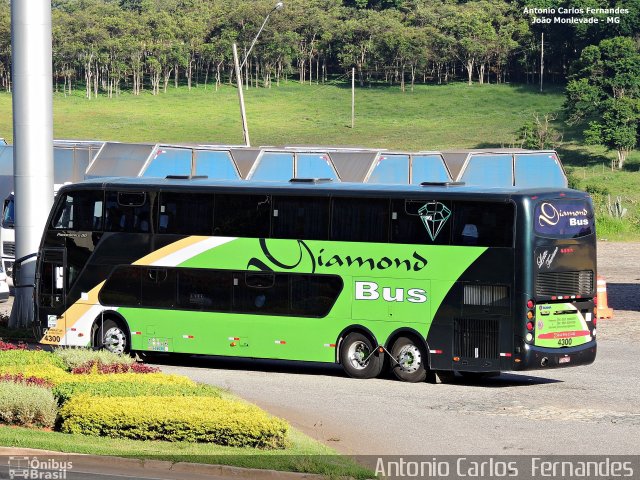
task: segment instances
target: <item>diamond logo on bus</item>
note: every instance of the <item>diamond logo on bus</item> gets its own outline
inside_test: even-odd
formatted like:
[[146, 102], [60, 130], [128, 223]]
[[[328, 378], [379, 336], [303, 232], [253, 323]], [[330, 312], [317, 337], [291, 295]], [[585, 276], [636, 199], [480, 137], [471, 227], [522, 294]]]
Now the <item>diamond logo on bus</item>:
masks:
[[451, 211], [444, 204], [437, 202], [432, 202], [426, 204], [419, 209], [418, 213], [425, 226], [432, 241], [435, 241], [435, 239], [451, 215]]

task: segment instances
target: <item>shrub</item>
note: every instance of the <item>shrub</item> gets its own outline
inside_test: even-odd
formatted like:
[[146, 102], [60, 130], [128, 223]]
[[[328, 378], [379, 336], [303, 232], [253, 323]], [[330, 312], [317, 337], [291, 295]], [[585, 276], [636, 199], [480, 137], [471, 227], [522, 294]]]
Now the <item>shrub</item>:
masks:
[[91, 362], [107, 365], [131, 365], [135, 363], [134, 359], [129, 356], [116, 354], [105, 350], [93, 350], [86, 348], [58, 348], [53, 351], [54, 355], [60, 359], [69, 371]]
[[52, 366], [65, 369], [65, 366], [61, 359], [49, 352], [38, 350], [11, 349], [9, 350], [0, 352], [0, 367], [5, 366], [47, 365]]
[[64, 381], [72, 376], [62, 369], [53, 365], [43, 364], [27, 364], [25, 365], [10, 365], [6, 366], [0, 365], [0, 374], [18, 375], [22, 375], [26, 377], [35, 377], [44, 379], [54, 384], [57, 384]]
[[135, 397], [93, 397], [86, 395], [78, 395], [70, 399], [60, 408], [61, 431], [67, 433], [82, 434], [145, 440], [208, 442], [235, 447], [284, 448], [288, 425], [285, 421], [271, 416], [257, 407], [240, 401], [211, 397], [153, 397], [149, 396]]
[[0, 388], [0, 422], [5, 424], [25, 426], [52, 427], [56, 418], [56, 412], [57, 404], [50, 389], [38, 386], [26, 385], [19, 383], [7, 382], [2, 384], [2, 388]]
[[158, 383], [157, 381], [147, 382], [148, 375], [132, 381], [122, 381], [114, 377], [110, 381], [99, 383], [87, 383], [80, 381], [68, 382], [57, 385], [53, 390], [54, 395], [61, 405], [74, 396], [82, 394], [97, 397], [110, 397], [169, 396], [220, 397], [220, 393], [217, 388], [205, 385], [195, 384], [176, 384]]
[[160, 385], [193, 386], [197, 384], [185, 376], [177, 375], [172, 375], [160, 373], [152, 373], [145, 375], [141, 375], [134, 373], [126, 373], [114, 375], [95, 374], [77, 375], [67, 374], [65, 371], [65, 376], [63, 380], [56, 382], [56, 385], [67, 384], [94, 384], [116, 382], [131, 384], [141, 383]]
[[95, 360], [89, 361], [72, 369], [72, 374], [109, 374], [132, 373], [138, 373], [142, 374], [151, 373], [156, 373], [161, 372], [159, 368], [135, 363], [131, 364], [123, 364], [119, 363], [105, 364], [99, 362]]
[[24, 350], [28, 349], [26, 344], [22, 342], [18, 342], [17, 344], [5, 342], [1, 340], [0, 341], [0, 351], [15, 350]]
[[0, 374], [0, 382], [9, 382], [18, 383], [26, 385], [39, 386], [47, 388], [52, 388], [54, 384], [44, 379], [32, 376], [27, 377], [20, 373], [18, 374]]

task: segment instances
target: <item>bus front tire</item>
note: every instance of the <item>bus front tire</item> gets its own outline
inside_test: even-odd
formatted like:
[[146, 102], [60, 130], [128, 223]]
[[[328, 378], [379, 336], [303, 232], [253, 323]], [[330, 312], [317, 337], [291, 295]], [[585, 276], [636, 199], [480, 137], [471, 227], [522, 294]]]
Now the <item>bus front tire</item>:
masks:
[[397, 378], [404, 381], [413, 383], [425, 381], [428, 371], [426, 364], [428, 360], [423, 348], [419, 345], [411, 337], [399, 337], [394, 343], [391, 350], [391, 354], [395, 362], [392, 361], [392, 371]]
[[100, 347], [104, 349], [116, 354], [127, 354], [129, 351], [130, 345], [127, 333], [118, 323], [110, 319], [105, 319], [99, 330]]
[[353, 378], [364, 379], [375, 378], [381, 373], [384, 362], [384, 358], [375, 351], [375, 347], [369, 338], [359, 332], [354, 332], [347, 335], [342, 343], [340, 351], [340, 362], [347, 374]]

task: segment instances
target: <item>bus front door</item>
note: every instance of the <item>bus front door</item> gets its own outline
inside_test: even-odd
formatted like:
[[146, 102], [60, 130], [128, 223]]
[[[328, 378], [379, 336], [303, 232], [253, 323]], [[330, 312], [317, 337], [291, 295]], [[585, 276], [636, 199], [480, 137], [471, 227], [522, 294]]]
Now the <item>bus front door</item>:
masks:
[[43, 329], [43, 336], [40, 342], [45, 344], [62, 345], [66, 343], [64, 340], [66, 331], [65, 313], [66, 307], [66, 273], [67, 269], [66, 248], [48, 248], [43, 250], [40, 260], [37, 297], [38, 319]]

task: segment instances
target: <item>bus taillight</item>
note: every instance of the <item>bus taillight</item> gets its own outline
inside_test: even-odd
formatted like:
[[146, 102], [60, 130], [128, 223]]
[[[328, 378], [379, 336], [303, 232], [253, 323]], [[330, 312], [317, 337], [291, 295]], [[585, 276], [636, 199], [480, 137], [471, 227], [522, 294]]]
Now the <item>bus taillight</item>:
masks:
[[533, 331], [534, 325], [530, 320], [528, 323], [527, 321], [526, 327], [528, 331]]
[[529, 299], [526, 304], [528, 309], [533, 309], [535, 305], [535, 301], [533, 299]]

